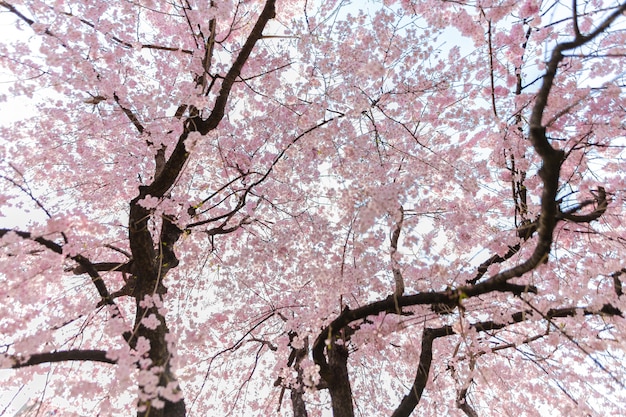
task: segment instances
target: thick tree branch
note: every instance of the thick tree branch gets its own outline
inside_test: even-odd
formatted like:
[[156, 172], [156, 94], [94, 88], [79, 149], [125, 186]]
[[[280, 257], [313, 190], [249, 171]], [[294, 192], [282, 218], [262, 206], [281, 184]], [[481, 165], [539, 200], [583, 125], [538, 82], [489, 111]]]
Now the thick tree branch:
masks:
[[584, 45], [606, 30], [614, 20], [618, 18], [626, 9], [626, 3], [624, 3], [602, 22], [596, 28], [593, 32], [585, 36], [576, 36], [573, 41], [558, 44], [553, 51], [543, 78], [543, 83], [536, 97], [529, 120], [530, 128], [530, 134], [529, 139], [534, 149], [541, 158], [543, 163], [539, 173], [543, 186], [541, 197], [541, 210], [539, 215], [537, 228], [538, 240], [532, 255], [524, 262], [491, 277], [484, 282], [472, 287], [465, 287], [458, 289], [469, 295], [483, 291], [492, 286], [520, 276], [536, 268], [541, 263], [546, 262], [551, 249], [554, 229], [556, 225], [558, 212], [556, 200], [561, 166], [564, 155], [564, 151], [554, 149], [549, 142], [546, 135], [546, 128], [542, 123], [543, 115], [548, 103], [548, 99], [557, 73], [558, 67], [563, 58], [563, 51], [574, 49]]
[[620, 297], [624, 294], [623, 291], [623, 284], [620, 278], [621, 275], [626, 274], [626, 268], [622, 268], [621, 270], [614, 272], [611, 276], [613, 280], [614, 286], [614, 290], [617, 296]]
[[[158, 168], [153, 182], [147, 186], [139, 186], [139, 195], [130, 201], [129, 226], [129, 241], [137, 279], [134, 292], [137, 308], [135, 320], [135, 331], [126, 339], [132, 347], [140, 337], [145, 337], [150, 343], [149, 357], [159, 376], [159, 386], [164, 387], [176, 379], [171, 368], [169, 347], [166, 338], [169, 331], [164, 317], [155, 306], [147, 308], [141, 304], [143, 299], [167, 292], [163, 280], [168, 270], [179, 263], [174, 251], [174, 245], [184, 232], [175, 224], [175, 220], [164, 216], [161, 220], [161, 229], [157, 243], [150, 230], [153, 213], [139, 203], [146, 197], [163, 198], [178, 178], [189, 156], [185, 143], [192, 132], [198, 132], [203, 135], [216, 128], [224, 116], [226, 106], [234, 80], [238, 77], [245, 63], [248, 59], [256, 43], [262, 36], [263, 29], [269, 20], [274, 17], [274, 0], [268, 0], [255, 25], [222, 83], [222, 87], [209, 118], [203, 121], [200, 112], [192, 109], [189, 118], [184, 122], [183, 131], [167, 162]], [[175, 402], [166, 402], [165, 409], [150, 409], [150, 402], [141, 399], [138, 416], [184, 416], [186, 407], [183, 401]], [[153, 314], [161, 323], [154, 332], [141, 324], [143, 319]]]
[[[308, 417], [308, 413], [306, 407], [306, 403], [304, 400], [305, 387], [304, 382], [304, 372], [300, 364], [307, 357], [308, 351], [308, 338], [305, 337], [303, 341], [304, 347], [294, 348], [291, 344], [298, 335], [296, 332], [290, 331], [289, 334], [291, 352], [287, 364], [288, 367], [292, 367], [297, 371], [296, 385], [287, 387], [283, 386], [281, 393], [281, 399], [285, 388], [289, 388], [292, 407], [294, 417]], [[281, 385], [283, 381], [281, 377], [273, 384], [276, 386]], [[280, 399], [279, 401], [279, 411], [280, 409]]]
[[186, 120], [184, 130], [180, 137], [172, 154], [166, 163], [161, 173], [150, 186], [146, 188], [144, 195], [151, 195], [155, 197], [162, 197], [172, 185], [180, 173], [189, 155], [185, 147], [185, 142], [191, 132], [198, 132], [204, 135], [216, 128], [224, 116], [225, 110], [232, 87], [248, 59], [258, 40], [262, 38], [262, 33], [268, 21], [275, 16], [275, 0], [267, 0], [264, 7], [247, 39], [234, 62], [224, 78], [213, 108], [209, 117], [205, 120], [199, 115]]
[[[422, 338], [422, 348], [414, 382], [409, 392], [403, 399], [392, 415], [392, 417], [409, 417], [419, 402], [427, 382], [432, 361], [433, 351], [433, 342], [435, 339], [456, 334], [452, 326], [443, 326], [438, 328], [426, 328], [423, 333]], [[571, 307], [555, 309], [551, 309], [546, 313], [541, 316], [548, 321], [554, 318], [572, 317], [581, 312], [585, 315], [595, 315], [622, 316], [622, 312], [612, 306], [604, 306], [600, 311], [592, 309]], [[492, 321], [478, 322], [469, 326], [479, 332], [483, 332], [502, 329], [511, 325], [525, 321], [531, 318], [536, 312], [532, 310], [527, 310], [514, 313], [508, 321], [499, 323]], [[528, 338], [529, 341], [533, 341], [538, 338]], [[465, 412], [472, 412], [471, 406]], [[514, 348], [516, 345], [507, 345]]]
[[[605, 189], [602, 187], [598, 187], [597, 198], [593, 200], [587, 200], [566, 211], [561, 211], [559, 207], [556, 216], [556, 220], [560, 221], [564, 220], [576, 223], [588, 223], [598, 219], [605, 213], [608, 206]], [[521, 242], [513, 246], [509, 246], [509, 250], [502, 256], [495, 254], [480, 265], [477, 270], [477, 274], [473, 278], [466, 281], [467, 284], [475, 284], [487, 271], [489, 267], [494, 264], [502, 263], [514, 256], [521, 249]], [[539, 218], [534, 221], [525, 222], [518, 230], [518, 234], [525, 242], [536, 232], [539, 221]], [[595, 203], [597, 207], [591, 212], [587, 214], [574, 214], [585, 207]]]
[[207, 88], [207, 78], [210, 73], [210, 69], [213, 59], [214, 48], [216, 39], [216, 23], [217, 23], [215, 19], [211, 19], [209, 22], [209, 29], [210, 33], [208, 37], [204, 46], [205, 48], [205, 54], [202, 60], [203, 67], [204, 73], [198, 77], [197, 81], [202, 90], [205, 94], [209, 94], [210, 88]]
[[[303, 377], [304, 373], [303, 370], [299, 364], [299, 362], [297, 362], [294, 367], [295, 367], [297, 374], [297, 379], [298, 387], [290, 387], [290, 397], [294, 414], [294, 417], [308, 417], [308, 411], [307, 413], [306, 403], [304, 399], [305, 387], [303, 381]], [[306, 356], [306, 351], [305, 354], [300, 360]]]
[[354, 417], [353, 396], [349, 377], [347, 364], [349, 353], [347, 343], [347, 338], [333, 338], [328, 345], [327, 352], [329, 364], [324, 373], [320, 372], [326, 383], [331, 397], [331, 404], [333, 413], [333, 417]]
[[203, 134], [215, 128], [224, 115], [225, 108], [233, 85], [235, 81], [240, 75], [244, 65], [248, 59], [257, 41], [263, 37], [263, 31], [268, 21], [275, 17], [275, 0], [267, 0], [261, 13], [251, 32], [230, 69], [224, 78], [213, 109], [208, 120], [202, 122], [202, 126], [198, 131]]
[[0, 355], [3, 361], [8, 360], [12, 362], [10, 368], [14, 369], [32, 366], [40, 364], [49, 363], [73, 361], [86, 361], [99, 362], [111, 364], [116, 364], [116, 361], [107, 357], [107, 352], [102, 350], [69, 350], [65, 351], [60, 351], [40, 353], [33, 354], [23, 357], [11, 355]]
[[[490, 282], [490, 285], [479, 284], [471, 287], [463, 287], [457, 290], [449, 290], [437, 292], [426, 292], [398, 297], [392, 295], [382, 300], [368, 304], [353, 310], [346, 306], [336, 319], [321, 330], [313, 345], [312, 352], [316, 364], [320, 366], [323, 373], [329, 366], [324, 353], [327, 343], [332, 337], [337, 336], [350, 324], [356, 321], [362, 320], [370, 316], [375, 316], [383, 312], [390, 313], [397, 313], [398, 307], [435, 304], [449, 306], [451, 309], [460, 304], [461, 299], [483, 294], [494, 291], [507, 292], [517, 295], [528, 293], [537, 293], [537, 289], [533, 286], [516, 285], [504, 282]], [[477, 287], [483, 292], [471, 290]]]
[[151, 280], [155, 275], [155, 268], [154, 264], [156, 256], [153, 239], [149, 227], [150, 211], [138, 204], [138, 201], [145, 197], [145, 187], [140, 187], [140, 195], [131, 201], [129, 217], [129, 243], [139, 280], [142, 281], [146, 279]]
[[457, 407], [463, 411], [468, 417], [479, 417], [477, 413], [474, 409], [469, 403], [467, 399], [467, 395], [470, 388], [462, 388], [457, 395], [456, 403]]
[[[101, 272], [116, 272], [131, 273], [132, 261], [130, 262], [105, 262], [93, 263], [92, 265], [96, 271]], [[77, 267], [67, 270], [73, 272], [74, 275], [79, 275], [87, 273], [87, 269], [81, 265], [77, 266]]]
[[433, 356], [433, 343], [436, 338], [446, 336], [450, 334], [454, 334], [451, 327], [447, 326], [442, 328], [434, 329], [428, 328], [424, 330], [422, 337], [421, 350], [417, 373], [409, 393], [403, 397], [400, 404], [393, 413], [391, 417], [409, 417], [419, 402], [425, 387], [427, 383]]
[[170, 269], [178, 266], [179, 262], [174, 250], [174, 246], [184, 231], [178, 227], [171, 218], [163, 215], [162, 220], [161, 232], [159, 241], [160, 249], [159, 257], [160, 267], [160, 274], [164, 275]]

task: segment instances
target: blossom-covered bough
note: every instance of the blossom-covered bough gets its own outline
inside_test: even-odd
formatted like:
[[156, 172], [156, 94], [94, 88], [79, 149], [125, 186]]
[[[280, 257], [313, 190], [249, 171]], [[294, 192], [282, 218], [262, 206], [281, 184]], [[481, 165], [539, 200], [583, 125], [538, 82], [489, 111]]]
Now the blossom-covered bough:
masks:
[[[386, 1], [347, 5], [340, 1], [183, 1], [91, 2], [0, 1], [3, 16], [17, 30], [1, 45], [0, 61], [8, 73], [10, 101], [26, 97], [26, 112], [4, 122], [0, 140], [6, 157], [0, 165], [1, 247], [0, 361], [15, 387], [29, 383], [41, 404], [62, 402], [67, 412], [141, 416], [234, 415], [316, 415], [332, 409], [332, 416], [439, 414], [605, 415], [619, 412], [626, 397], [624, 297], [625, 121], [624, 72], [626, 3], [593, 1]], [[31, 382], [40, 371], [50, 375], [44, 388]], [[3, 413], [19, 408], [18, 400], [7, 400]]]

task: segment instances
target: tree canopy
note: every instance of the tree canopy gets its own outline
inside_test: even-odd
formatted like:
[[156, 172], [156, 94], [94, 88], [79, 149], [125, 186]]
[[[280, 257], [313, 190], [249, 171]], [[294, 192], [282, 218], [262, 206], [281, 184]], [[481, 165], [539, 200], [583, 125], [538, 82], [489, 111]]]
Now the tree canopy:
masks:
[[1, 0], [0, 17], [6, 37], [0, 44], [3, 110], [0, 132], [0, 358], [2, 385], [0, 414], [12, 415], [20, 405], [12, 395], [24, 385], [33, 391], [34, 410], [61, 407], [65, 415], [205, 416], [209, 415], [366, 416], [452, 415], [597, 416], [620, 414], [626, 401], [625, 193], [626, 101], [626, 3], [613, 0], [407, 0], [397, 1], [293, 0], [153, 1]]

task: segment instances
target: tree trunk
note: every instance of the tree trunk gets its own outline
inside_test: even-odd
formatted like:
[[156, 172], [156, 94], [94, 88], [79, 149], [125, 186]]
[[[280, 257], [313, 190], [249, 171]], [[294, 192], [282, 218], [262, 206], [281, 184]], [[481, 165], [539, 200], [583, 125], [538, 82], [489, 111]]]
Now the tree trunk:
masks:
[[333, 417], [354, 417], [353, 400], [347, 366], [347, 362], [349, 354], [346, 346], [338, 344], [334, 341], [327, 347], [328, 361], [328, 365], [330, 376], [327, 381], [332, 405]]

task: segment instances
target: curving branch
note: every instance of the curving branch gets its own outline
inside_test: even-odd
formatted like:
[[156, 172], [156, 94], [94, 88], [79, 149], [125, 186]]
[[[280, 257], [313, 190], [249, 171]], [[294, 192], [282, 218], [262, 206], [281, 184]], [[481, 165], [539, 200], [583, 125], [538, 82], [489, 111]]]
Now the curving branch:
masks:
[[[185, 54], [192, 55], [193, 51], [185, 49], [178, 47], [173, 47], [161, 45], [153, 44], [139, 44], [138, 47], [142, 49], [160, 50], [170, 52], [179, 52]], [[123, 40], [115, 35], [106, 34], [115, 42], [125, 48], [129, 49], [133, 49], [136, 47], [131, 43]], [[85, 25], [95, 30], [97, 30], [96, 26], [91, 22], [83, 18], [78, 18], [79, 21]], [[68, 12], [63, 12], [63, 14], [69, 17], [77, 17], [73, 14]]]
[[521, 247], [521, 242], [513, 246], [508, 246], [509, 250], [503, 255], [494, 254], [488, 259], [482, 263], [478, 266], [476, 275], [473, 278], [466, 280], [466, 283], [472, 285], [476, 283], [488, 270], [491, 265], [502, 263], [511, 258], [519, 251]]
[[[435, 292], [424, 292], [398, 297], [391, 295], [382, 300], [376, 301], [352, 310], [347, 305], [342, 311], [332, 322], [321, 330], [313, 345], [312, 351], [315, 362], [323, 372], [329, 366], [324, 353], [328, 341], [342, 333], [350, 324], [384, 312], [394, 314], [398, 311], [397, 307], [404, 307], [420, 305], [445, 305], [450, 307], [451, 309], [460, 304], [462, 299], [484, 294], [494, 291], [501, 292], [507, 292], [518, 296], [527, 293], [537, 294], [537, 288], [529, 285], [520, 285], [503, 282], [491, 282], [490, 285], [481, 284], [471, 287], [464, 287], [460, 289]], [[464, 288], [469, 293], [463, 293]], [[477, 288], [479, 290], [471, 290]]]
[[[600, 218], [607, 210], [608, 203], [606, 197], [606, 190], [602, 187], [598, 187], [598, 195], [596, 199], [592, 200], [587, 200], [564, 212], [560, 212], [557, 216], [557, 220], [565, 220], [576, 223], [589, 223]], [[596, 208], [590, 213], [581, 215], [575, 213], [584, 207], [596, 203]]]
[[[537, 293], [537, 288], [507, 283], [512, 279], [520, 277], [547, 261], [552, 246], [553, 234], [560, 213], [557, 207], [556, 198], [558, 191], [561, 164], [564, 157], [564, 151], [553, 148], [549, 142], [546, 133], [546, 128], [542, 123], [543, 116], [559, 65], [563, 58], [563, 52], [580, 47], [593, 39], [609, 27], [612, 22], [626, 10], [625, 2], [588, 35], [577, 35], [573, 41], [558, 44], [553, 51], [543, 78], [543, 83], [535, 99], [530, 118], [530, 141], [535, 151], [541, 157], [542, 165], [538, 174], [543, 183], [541, 198], [541, 208], [536, 227], [538, 238], [533, 253], [524, 262], [498, 273], [479, 283], [441, 292], [420, 293], [408, 296], [392, 297], [352, 310], [347, 307], [327, 326], [323, 328], [314, 342], [312, 350], [314, 361], [320, 368], [320, 374], [325, 380], [331, 374], [332, 368], [329, 362], [337, 336], [352, 322], [385, 311], [392, 313], [399, 307], [422, 304], [456, 306], [463, 299], [495, 291], [508, 292], [518, 295], [528, 292]], [[452, 329], [442, 328], [424, 332], [422, 358], [414, 386], [399, 408], [401, 410], [395, 417], [409, 415], [419, 400], [423, 389], [422, 382], [427, 375], [432, 357], [432, 340], [450, 333]], [[610, 305], [605, 305], [601, 314], [617, 314], [621, 315], [621, 311]], [[606, 198], [603, 204], [598, 204], [598, 218], [606, 209]], [[491, 328], [495, 326], [505, 326], [505, 324], [493, 324]], [[605, 193], [599, 190], [599, 199]], [[479, 325], [483, 327], [492, 321]], [[476, 331], [481, 331], [476, 324]]]
[[[215, 217], [190, 223], [185, 226], [185, 229], [190, 229], [207, 224], [216, 222], [223, 219], [226, 219], [220, 226], [214, 227], [205, 232], [210, 236], [231, 232], [248, 223], [249, 219], [247, 216], [236, 225], [227, 227], [229, 220], [245, 206], [248, 195], [254, 195], [253, 190], [267, 179], [277, 165], [285, 156], [288, 151], [298, 142], [307, 135], [324, 126], [345, 117], [345, 114], [341, 113], [335, 117], [326, 119], [316, 124], [301, 132], [276, 155], [265, 172], [243, 173], [228, 182], [192, 208], [192, 213], [194, 218], [196, 217], [195, 210], [239, 179], [244, 178], [256, 173], [259, 177], [245, 188], [235, 191], [223, 200], [237, 194], [238, 200], [234, 208], [227, 212]], [[200, 214], [207, 212], [211, 209], [209, 208], [198, 213]]]
[[[559, 181], [561, 164], [564, 157], [564, 151], [553, 148], [549, 142], [546, 133], [546, 128], [542, 123], [543, 115], [548, 103], [548, 98], [552, 89], [559, 65], [564, 57], [563, 52], [583, 46], [605, 31], [626, 9], [626, 3], [623, 3], [588, 35], [578, 35], [571, 41], [558, 44], [554, 49], [547, 64], [542, 86], [536, 96], [529, 121], [530, 129], [529, 139], [535, 151], [541, 157], [542, 165], [538, 173], [543, 183], [543, 188], [541, 196], [541, 208], [536, 224], [538, 240], [531, 256], [525, 261], [516, 266], [494, 275], [483, 282], [471, 287], [463, 287], [458, 290], [468, 295], [479, 293], [490, 287], [521, 276], [534, 269], [542, 263], [546, 262], [551, 249], [554, 229], [561, 213], [559, 212], [556, 201]], [[600, 215], [604, 211], [599, 203]]]
[[[107, 288], [102, 278], [93, 263], [87, 258], [79, 254], [78, 255], [66, 256], [78, 263], [80, 268], [85, 271], [89, 275], [97, 290], [104, 304], [115, 305]], [[64, 256], [63, 251], [63, 247], [59, 244], [51, 240], [38, 236], [33, 236], [31, 233], [12, 229], [0, 229], [0, 239], [9, 233], [14, 233], [21, 238], [33, 241], [60, 255]]]
[[[11, 13], [12, 13], [25, 23], [32, 27], [35, 23], [35, 21], [29, 18], [19, 11], [16, 7], [9, 3], [5, 1], [0, 1], [0, 6], [4, 7]], [[59, 40], [59, 41], [63, 47], [67, 48], [67, 46], [57, 35], [52, 32], [47, 28], [44, 30], [44, 34], [55, 38]]]
[[427, 328], [423, 331], [420, 357], [415, 379], [408, 394], [404, 396], [401, 402], [392, 415], [392, 417], [409, 417], [419, 402], [423, 393], [425, 387], [427, 383], [433, 356], [433, 343], [436, 338], [446, 336], [454, 333], [449, 325], [438, 329]]
[[216, 128], [225, 115], [225, 110], [234, 82], [239, 76], [244, 66], [255, 46], [257, 41], [263, 37], [262, 33], [266, 25], [275, 15], [275, 0], [267, 0], [264, 7], [255, 24], [233, 64], [224, 78], [213, 108], [208, 118], [204, 119], [199, 115], [187, 119], [182, 133], [171, 155], [160, 173], [150, 186], [146, 187], [142, 196], [149, 195], [156, 197], [162, 197], [170, 188], [180, 173], [189, 156], [185, 146], [185, 142], [191, 132], [197, 132], [204, 135]]
[[[433, 343], [435, 339], [456, 334], [452, 326], [447, 325], [437, 328], [427, 328], [423, 331], [420, 358], [415, 379], [409, 391], [403, 398], [391, 417], [407, 417], [411, 415], [421, 398], [427, 382], [432, 362], [433, 352]], [[585, 315], [622, 316], [622, 312], [614, 307], [605, 306], [600, 310], [585, 308], [570, 307], [557, 309], [551, 309], [546, 313], [541, 315], [543, 319], [550, 321], [554, 318], [574, 317], [580, 312]], [[511, 325], [525, 321], [538, 312], [531, 310], [515, 312], [508, 321], [499, 323], [492, 321], [487, 321], [474, 323], [469, 326], [478, 332], [484, 332], [502, 329]], [[473, 410], [470, 405], [465, 403], [468, 407], [461, 407], [469, 416]], [[531, 337], [526, 340], [530, 343], [540, 337]], [[506, 344], [503, 348], [516, 347], [516, 344]]]
[[22, 231], [10, 229], [6, 229], [2, 228], [4, 229], [0, 229], [0, 238], [1, 238], [10, 233], [14, 233], [15, 234], [23, 239], [30, 240], [36, 242], [50, 250], [60, 255], [63, 255], [63, 250], [62, 246], [53, 241], [46, 239], [42, 237], [34, 236], [29, 232]]
[[[567, 210], [563, 211], [557, 207], [558, 212], [555, 217], [557, 221], [567, 221], [577, 223], [589, 223], [598, 219], [606, 212], [608, 206], [608, 202], [606, 198], [606, 190], [602, 187], [598, 187], [596, 199], [590, 200], [586, 200]], [[503, 256], [495, 254], [478, 266], [476, 275], [472, 278], [465, 281], [468, 284], [475, 284], [487, 271], [490, 265], [502, 263], [511, 258], [521, 249], [521, 242], [509, 247], [509, 249]], [[518, 235], [525, 242], [532, 237], [537, 230], [539, 222], [539, 217], [533, 221], [526, 221], [517, 229]], [[592, 204], [596, 204], [596, 208], [588, 214], [575, 214], [582, 209]]]
[[[161, 50], [165, 51], [178, 52], [191, 55], [193, 51], [175, 47], [171, 47], [153, 44], [141, 44], [139, 48], [146, 49]], [[0, 1], [0, 6], [5, 8], [30, 26], [32, 26], [35, 22], [31, 19], [27, 17], [22, 13], [18, 11], [16, 7], [5, 1]], [[135, 47], [132, 43], [125, 41], [114, 35], [108, 35], [112, 40], [126, 48], [131, 49]], [[96, 26], [92, 23], [82, 18], [78, 18], [79, 21], [93, 29], [96, 30]], [[48, 29], [44, 30], [44, 34], [54, 37], [60, 40], [57, 36]], [[60, 14], [70, 17], [77, 17], [73, 14], [68, 12], [61, 12]], [[67, 46], [64, 43], [63, 46]]]
[[4, 355], [0, 355], [1, 361], [11, 361], [9, 368], [16, 369], [47, 363], [51, 363], [73, 361], [88, 361], [112, 364], [116, 364], [117, 361], [109, 358], [106, 351], [100, 350], [80, 350], [76, 350], [58, 351], [32, 354], [27, 356]]

